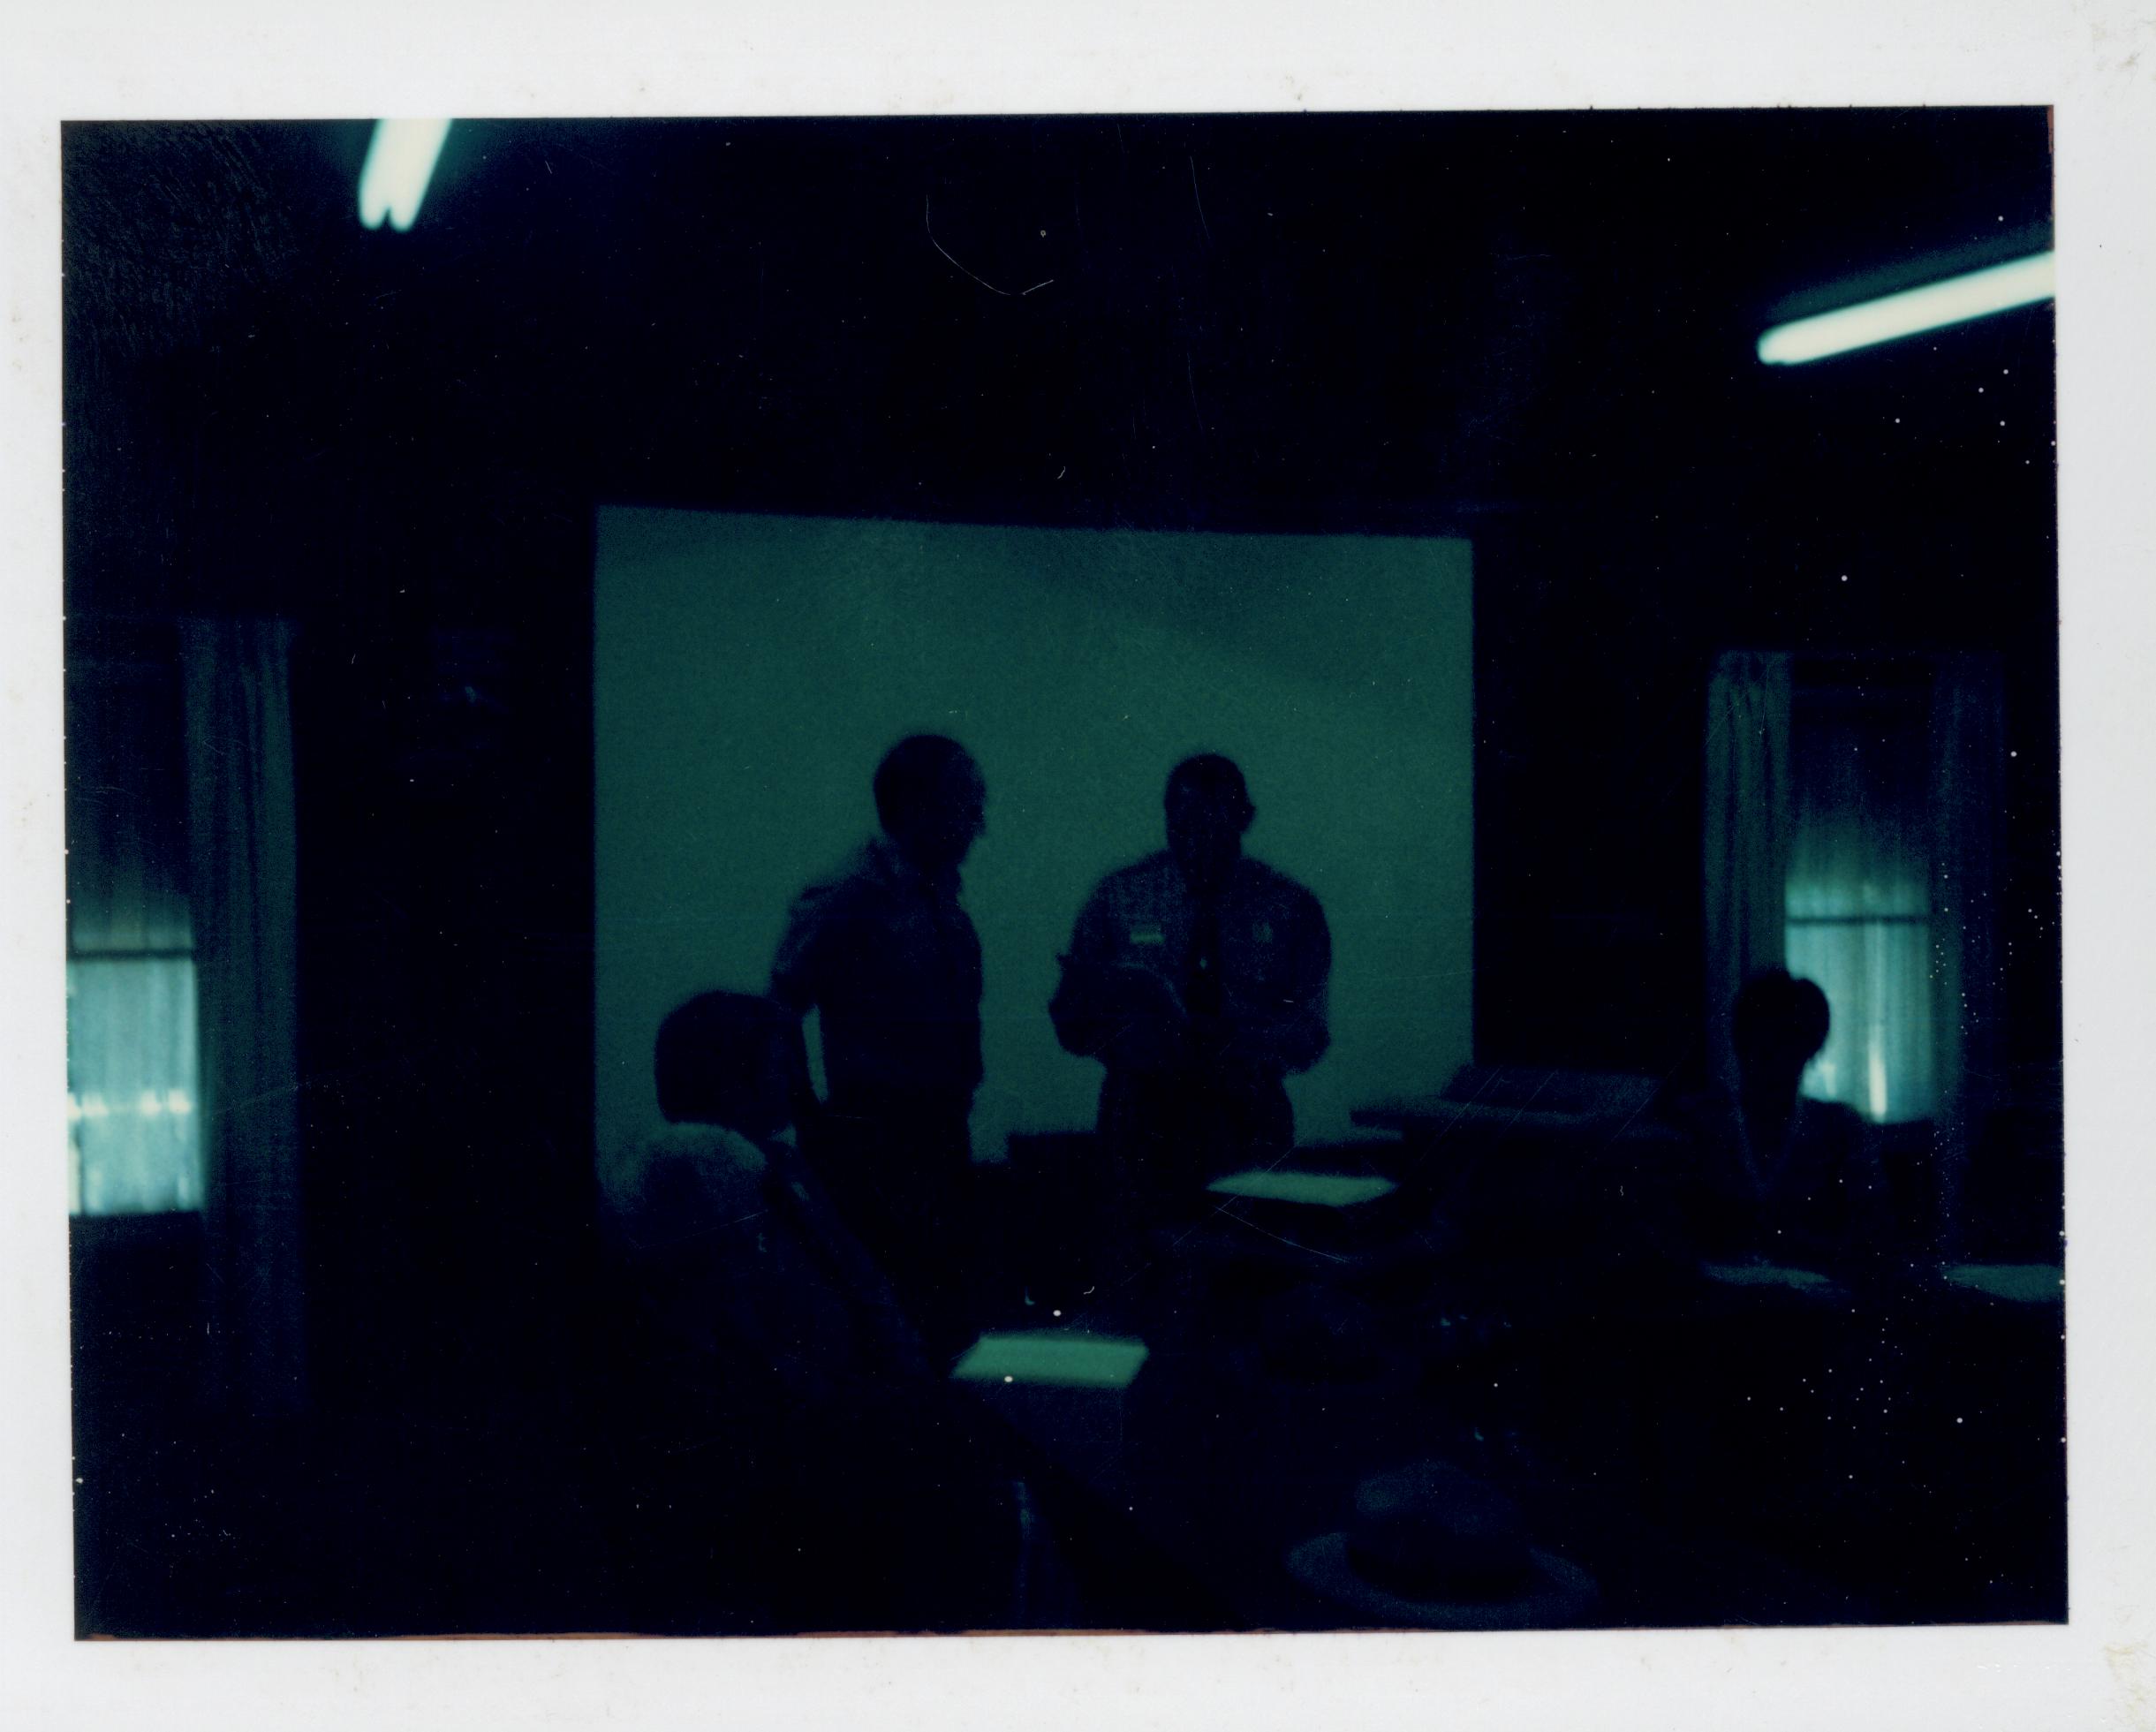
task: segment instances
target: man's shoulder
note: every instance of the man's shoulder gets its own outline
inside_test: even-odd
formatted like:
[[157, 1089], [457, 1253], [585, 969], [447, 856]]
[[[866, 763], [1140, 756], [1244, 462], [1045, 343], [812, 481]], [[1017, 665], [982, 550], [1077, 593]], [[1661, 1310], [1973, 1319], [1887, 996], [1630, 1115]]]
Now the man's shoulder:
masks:
[[1276, 907], [1321, 917], [1321, 904], [1316, 895], [1298, 881], [1260, 859], [1245, 855], [1238, 864], [1237, 883], [1239, 893], [1254, 900], [1262, 900]]
[[875, 841], [867, 841], [852, 849], [832, 869], [811, 881], [799, 893], [796, 902], [802, 904], [828, 904], [879, 892], [888, 886], [892, 875], [889, 862]]
[[677, 1123], [660, 1127], [609, 1152], [600, 1162], [601, 1198], [609, 1219], [632, 1240], [681, 1237], [736, 1221], [753, 1210], [768, 1162], [763, 1151], [751, 1139], [726, 1127], [701, 1123]]
[[1152, 904], [1170, 889], [1180, 889], [1181, 880], [1170, 853], [1161, 851], [1111, 870], [1099, 880], [1088, 901], [1094, 904], [1114, 907], [1138, 902]]
[[1120, 866], [1100, 880], [1086, 904], [1099, 911], [1132, 911], [1151, 916], [1184, 892], [1184, 877], [1166, 847], [1159, 851]]
[[1147, 854], [1111, 871], [1101, 881], [1104, 885], [1113, 883], [1150, 883], [1178, 874], [1172, 853], [1163, 849]]

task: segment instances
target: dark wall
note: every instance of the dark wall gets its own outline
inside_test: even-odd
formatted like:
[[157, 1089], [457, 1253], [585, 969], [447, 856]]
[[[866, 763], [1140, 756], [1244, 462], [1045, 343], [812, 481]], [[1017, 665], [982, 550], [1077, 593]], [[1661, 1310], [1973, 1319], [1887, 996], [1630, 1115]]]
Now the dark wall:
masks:
[[[2055, 1066], [2059, 1055], [2057, 700], [2055, 554], [2049, 525], [2051, 411], [2048, 330], [2014, 330], [2005, 319], [1995, 332], [1963, 334], [1955, 352], [1879, 359], [1863, 378], [1772, 401], [1752, 415], [1751, 433], [1660, 495], [1610, 491], [1593, 504], [1508, 523], [1478, 542], [1478, 1043], [1485, 1059], [1667, 1070], [1695, 1058], [1701, 1009], [1699, 839], [1706, 690], [1713, 654], [1736, 645], [1825, 654], [1971, 650], [1999, 655], [2004, 671], [2008, 747], [2002, 943], [2011, 1063]], [[2008, 424], [2000, 436], [1957, 442], [1914, 424], [1977, 418], [1957, 403], [1989, 375], [1978, 415]]]
[[1987, 647], [2006, 657], [2010, 701], [2014, 1049], [2027, 1063], [2057, 1062], [2055, 591], [2049, 309], [1812, 368], [1763, 368], [1751, 345], [1777, 298], [1859, 270], [2047, 222], [2051, 166], [2040, 110], [859, 122], [459, 124], [414, 231], [363, 232], [352, 209], [366, 126], [71, 127], [65, 135], [67, 609], [79, 635], [104, 618], [256, 610], [299, 618], [306, 1101], [326, 1373], [346, 1392], [510, 1372], [486, 1343], [513, 1335], [540, 1361], [575, 1307], [564, 1297], [588, 1214], [591, 1019], [590, 533], [596, 502], [1072, 525], [1465, 533], [1477, 548], [1477, 1042], [1486, 1058], [1670, 1070], [1697, 1044], [1698, 743], [1708, 657], [1719, 646]]

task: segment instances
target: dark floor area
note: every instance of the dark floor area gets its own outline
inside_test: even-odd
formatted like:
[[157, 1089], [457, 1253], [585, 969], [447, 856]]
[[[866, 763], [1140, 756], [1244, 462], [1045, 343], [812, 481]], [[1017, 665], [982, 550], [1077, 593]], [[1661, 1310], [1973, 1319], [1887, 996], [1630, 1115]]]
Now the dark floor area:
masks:
[[[346, 1399], [274, 1424], [223, 1416], [206, 1380], [199, 1218], [172, 1215], [76, 1223], [77, 1616], [82, 1635], [123, 1637], [654, 1631], [746, 1634], [839, 1628], [1335, 1629], [1359, 1620], [1291, 1584], [1278, 1566], [1287, 1544], [1341, 1523], [1358, 1474], [1416, 1456], [1453, 1460], [1517, 1497], [1539, 1541], [1587, 1569], [1600, 1585], [1591, 1623], [1642, 1625], [2045, 1621], [2064, 1616], [2063, 1385], [2056, 1307], [2010, 1305], [1975, 1294], [1880, 1301], [1829, 1316], [1748, 1295], [1716, 1308], [1600, 1305], [1550, 1269], [1481, 1259], [1405, 1293], [1396, 1272], [1370, 1292], [1402, 1299], [1428, 1346], [1411, 1369], [1301, 1387], [1249, 1373], [1257, 1348], [1242, 1320], [1276, 1314], [1279, 1294], [1297, 1285], [1292, 1259], [1237, 1255], [1259, 1239], [1225, 1214], [1193, 1242], [1174, 1310], [1147, 1325], [1153, 1358], [1125, 1396], [1017, 1415], [985, 1402], [980, 1419], [1026, 1488], [1022, 1557], [960, 1610], [906, 1596], [847, 1598], [844, 1545], [786, 1581], [787, 1536], [722, 1458], [658, 1476], [611, 1415], [607, 1342], [599, 1330], [459, 1342], [433, 1382], [371, 1403]], [[1099, 1289], [1067, 1206], [1002, 1168], [984, 1175], [984, 1204], [1028, 1228], [998, 1236], [979, 1286], [986, 1325], [1129, 1327], [1130, 1312]], [[874, 1443], [835, 1439], [836, 1461]]]

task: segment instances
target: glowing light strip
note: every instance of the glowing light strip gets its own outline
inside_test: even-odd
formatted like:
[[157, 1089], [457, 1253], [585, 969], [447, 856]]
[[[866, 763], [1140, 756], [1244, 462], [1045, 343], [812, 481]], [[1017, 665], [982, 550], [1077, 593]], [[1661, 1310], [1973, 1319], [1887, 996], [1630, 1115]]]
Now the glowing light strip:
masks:
[[1786, 365], [1804, 363], [2050, 299], [2054, 294], [2054, 254], [2048, 251], [1830, 312], [1773, 326], [1759, 338], [1758, 355], [1764, 363]]
[[359, 220], [369, 229], [378, 229], [386, 218], [393, 230], [408, 231], [415, 221], [451, 123], [448, 120], [382, 119], [376, 122], [359, 184]]

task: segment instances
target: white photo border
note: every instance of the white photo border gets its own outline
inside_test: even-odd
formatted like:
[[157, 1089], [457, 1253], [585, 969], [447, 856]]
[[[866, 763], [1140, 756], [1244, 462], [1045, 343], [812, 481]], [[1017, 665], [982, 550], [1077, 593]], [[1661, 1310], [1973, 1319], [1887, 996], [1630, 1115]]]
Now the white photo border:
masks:
[[[7, 729], [0, 805], [0, 1105], [11, 1149], [0, 1200], [0, 1715], [24, 1728], [156, 1722], [173, 1728], [667, 1725], [904, 1727], [1545, 1725], [1676, 1728], [2156, 1726], [2151, 1574], [2150, 1376], [2142, 1329], [2156, 1318], [2147, 1072], [2156, 1040], [2147, 868], [2156, 716], [2141, 658], [2156, 641], [2149, 567], [2156, 556], [2156, 21], [2112, 0], [1813, 0], [1774, 5], [1661, 0], [1642, 9], [1582, 0], [1116, 5], [1085, 11], [942, 0], [897, 7], [805, 0], [731, 7], [619, 0], [600, 6], [393, 0], [337, 10], [221, 0], [183, 6], [85, 0], [13, 14], [0, 80], [6, 324], [0, 693]], [[63, 120], [468, 115], [913, 114], [1997, 104], [2052, 106], [2056, 154], [2069, 1317], [2070, 1605], [2066, 1626], [1299, 1637], [308, 1643], [76, 1643], [69, 1573], [66, 1239], [62, 1146], [59, 125]]]

